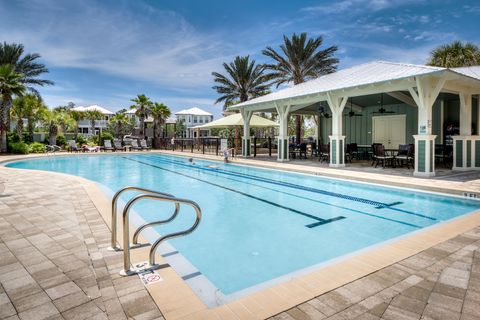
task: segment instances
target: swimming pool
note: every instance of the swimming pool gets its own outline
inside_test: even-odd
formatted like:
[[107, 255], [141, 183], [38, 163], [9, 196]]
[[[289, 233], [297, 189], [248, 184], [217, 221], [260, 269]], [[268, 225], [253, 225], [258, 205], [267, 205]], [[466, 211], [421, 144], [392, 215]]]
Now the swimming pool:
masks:
[[[191, 165], [186, 158], [153, 154], [132, 154], [53, 157], [20, 161], [8, 164], [9, 167], [61, 172], [83, 177], [99, 183], [109, 195], [127, 185], [141, 186], [196, 201], [202, 208], [203, 218], [199, 228], [191, 235], [169, 241], [161, 250], [167, 260], [208, 305], [214, 305], [267, 285], [331, 260], [479, 209], [480, 201], [341, 180], [209, 161], [197, 161]], [[134, 207], [139, 216], [135, 222], [157, 220], [171, 213], [171, 205], [145, 201]], [[159, 234], [175, 231], [192, 223], [194, 219], [193, 209], [184, 208], [174, 224], [155, 228]], [[150, 232], [147, 238], [156, 236]]]

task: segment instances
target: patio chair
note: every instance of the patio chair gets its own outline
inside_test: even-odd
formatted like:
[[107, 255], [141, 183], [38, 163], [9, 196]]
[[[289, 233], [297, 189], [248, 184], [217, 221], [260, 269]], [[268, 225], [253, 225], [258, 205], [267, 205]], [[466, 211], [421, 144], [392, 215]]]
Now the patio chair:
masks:
[[131, 149], [138, 150], [142, 150], [142, 147], [138, 145], [138, 141], [136, 139], [132, 139], [134, 140], [131, 140]]
[[311, 151], [311, 157], [315, 157], [318, 156], [318, 151], [317, 147], [316, 142], [312, 142], [310, 145]]
[[140, 140], [140, 145], [143, 150], [149, 150], [152, 148], [147, 145], [147, 141], [145, 139], [141, 139], [143, 140]]
[[386, 154], [384, 146], [382, 145], [383, 144], [379, 145], [378, 144], [374, 146], [374, 151], [375, 165], [375, 169], [378, 165], [380, 161], [382, 163], [382, 167], [385, 168], [385, 166], [389, 161], [391, 164], [394, 158], [395, 157]]
[[121, 150], [119, 151], [124, 151], [125, 149], [122, 145], [121, 141], [119, 140], [114, 140], [113, 143], [114, 150], [116, 151]]
[[351, 162], [352, 159], [356, 159], [359, 160], [359, 156], [358, 147], [357, 143], [351, 143], [347, 146], [349, 146], [350, 162]]
[[112, 146], [111, 140], [104, 140], [104, 148], [103, 146], [104, 151], [109, 151], [107, 150], [115, 151], [115, 148], [113, 147]]
[[375, 146], [381, 145], [383, 144], [377, 143], [373, 143], [371, 148], [371, 151], [368, 151], [368, 154], [369, 156], [372, 160], [371, 166], [373, 166], [376, 160], [375, 157]]
[[307, 144], [305, 143], [301, 143], [299, 147], [299, 158], [301, 159], [303, 154], [303, 158], [306, 159], [307, 159]]
[[75, 140], [69, 140], [68, 143], [68, 151], [73, 152], [77, 152], [81, 151], [81, 148], [78, 147]]
[[413, 160], [414, 162], [413, 153], [413, 149], [412, 145], [406, 144], [402, 145], [399, 145], [399, 147], [397, 155], [395, 157], [395, 161], [396, 159], [398, 165], [402, 167], [405, 162], [407, 166], [407, 169], [410, 169], [410, 164], [411, 164], [413, 168]]
[[324, 161], [329, 162], [330, 154], [330, 148], [329, 144], [322, 144], [321, 143], [319, 151], [320, 149], [319, 161], [322, 162]]

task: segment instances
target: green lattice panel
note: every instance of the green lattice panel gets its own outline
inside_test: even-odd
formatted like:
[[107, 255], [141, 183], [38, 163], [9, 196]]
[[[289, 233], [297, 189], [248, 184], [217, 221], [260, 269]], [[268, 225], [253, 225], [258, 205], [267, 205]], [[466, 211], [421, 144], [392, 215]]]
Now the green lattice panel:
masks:
[[480, 167], [480, 140], [476, 140], [478, 141], [475, 141], [475, 167]]
[[425, 158], [426, 154], [425, 153], [425, 149], [426, 141], [424, 140], [419, 140], [418, 143], [418, 152], [417, 150], [418, 156], [418, 171], [421, 172], [425, 172]]
[[455, 165], [457, 167], [462, 167], [463, 165], [463, 142], [462, 140], [458, 140], [454, 143], [456, 143], [456, 149], [455, 158], [456, 156]]
[[336, 155], [337, 155], [336, 148], [336, 142], [337, 142], [336, 140], [332, 140], [332, 153], [331, 151], [332, 164], [337, 164], [337, 160]]
[[467, 146], [466, 150], [467, 152], [466, 151], [467, 160], [466, 158], [467, 162], [467, 167], [471, 167], [471, 157], [472, 149], [471, 151], [472, 146], [471, 143], [472, 141], [467, 140], [466, 142]]

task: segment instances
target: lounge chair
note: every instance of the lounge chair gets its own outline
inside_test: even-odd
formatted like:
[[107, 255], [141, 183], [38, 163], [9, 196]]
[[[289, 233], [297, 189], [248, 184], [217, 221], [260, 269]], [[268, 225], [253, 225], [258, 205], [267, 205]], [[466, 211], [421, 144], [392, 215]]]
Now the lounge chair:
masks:
[[135, 139], [134, 138], [131, 142], [131, 149], [136, 150], [142, 150], [142, 147], [138, 145], [138, 141]]
[[73, 152], [78, 152], [82, 150], [77, 146], [77, 145], [75, 141], [76, 140], [69, 140], [68, 143], [68, 151]]
[[147, 141], [145, 139], [141, 139], [143, 140], [140, 140], [140, 145], [143, 150], [149, 150], [152, 148], [147, 145]]
[[328, 144], [320, 144], [320, 146], [319, 151], [320, 149], [319, 157], [319, 161], [321, 162], [326, 161], [324, 162], [329, 162], [330, 160], [330, 145]]
[[111, 151], [115, 151], [115, 149], [116, 148], [112, 147], [111, 140], [104, 140], [104, 151], [111, 150]]
[[114, 140], [113, 142], [114, 150], [116, 151], [121, 150], [119, 151], [123, 151], [126, 149], [122, 146], [121, 141], [117, 140]]

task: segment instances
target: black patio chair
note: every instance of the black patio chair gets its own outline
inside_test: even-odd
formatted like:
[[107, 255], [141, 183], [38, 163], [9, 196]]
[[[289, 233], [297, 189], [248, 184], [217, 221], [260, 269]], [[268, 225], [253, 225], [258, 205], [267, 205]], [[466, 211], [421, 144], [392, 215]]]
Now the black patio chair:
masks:
[[386, 154], [383, 144], [378, 145], [377, 143], [374, 147], [374, 155], [373, 153], [375, 160], [375, 169], [381, 161], [382, 167], [385, 168], [385, 166], [389, 163], [391, 164], [394, 158], [395, 157]]
[[399, 145], [399, 147], [396, 157], [395, 155], [395, 159], [398, 165], [402, 167], [405, 163], [407, 165], [407, 169], [410, 169], [411, 164], [413, 168], [413, 163], [414, 159], [413, 154], [413, 149], [414, 151], [413, 145], [405, 144], [401, 145]]

